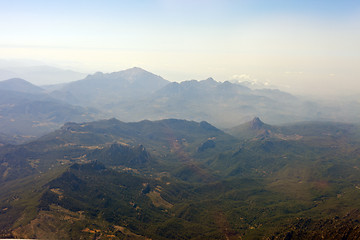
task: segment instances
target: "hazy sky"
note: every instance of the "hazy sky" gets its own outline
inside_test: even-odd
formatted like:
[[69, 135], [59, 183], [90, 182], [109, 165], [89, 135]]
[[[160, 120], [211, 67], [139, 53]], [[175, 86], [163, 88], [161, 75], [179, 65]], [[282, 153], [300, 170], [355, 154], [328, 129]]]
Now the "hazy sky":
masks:
[[76, 1], [72, 0], [45, 1], [33, 0], [0, 0], [0, 59], [36, 59], [48, 64], [91, 73], [97, 71], [109, 72], [122, 70], [134, 66], [142, 67], [171, 81], [179, 81], [191, 79], [204, 79], [211, 76], [220, 81], [235, 79], [254, 81], [276, 85], [291, 92], [330, 93], [360, 93], [360, 1], [341, 0], [261, 0], [228, 0], [127, 0]]

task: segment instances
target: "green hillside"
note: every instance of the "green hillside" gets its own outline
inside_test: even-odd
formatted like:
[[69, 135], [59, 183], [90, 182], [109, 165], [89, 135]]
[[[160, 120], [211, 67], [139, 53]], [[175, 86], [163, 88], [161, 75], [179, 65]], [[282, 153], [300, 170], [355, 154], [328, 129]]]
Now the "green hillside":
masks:
[[360, 129], [357, 125], [334, 123], [309, 122], [283, 126], [270, 126], [257, 119], [228, 131], [232, 136], [207, 123], [173, 119], [127, 123], [114, 119], [85, 123], [67, 123], [60, 129], [29, 143], [17, 146], [3, 145], [0, 149], [0, 210], [0, 237], [67, 239], [266, 239], [298, 239], [323, 235], [343, 237], [351, 231], [353, 238], [360, 237], [356, 230], [359, 226], [358, 220], [360, 189]]

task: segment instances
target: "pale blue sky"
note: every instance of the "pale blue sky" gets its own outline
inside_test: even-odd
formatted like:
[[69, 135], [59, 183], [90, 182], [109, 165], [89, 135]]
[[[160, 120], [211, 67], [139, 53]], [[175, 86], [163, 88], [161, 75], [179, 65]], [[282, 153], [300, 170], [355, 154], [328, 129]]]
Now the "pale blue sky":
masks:
[[[220, 81], [232, 79], [249, 80], [278, 85], [283, 89], [295, 92], [309, 91], [323, 87], [323, 93], [344, 92], [360, 92], [360, 45], [360, 1], [275, 0], [251, 1], [201, 0], [105, 1], [72, 1], [0, 0], [0, 59], [33, 59], [84, 72], [102, 71], [106, 72], [117, 71], [136, 66], [146, 69], [172, 81], [178, 81], [190, 79], [203, 79], [211, 76]], [[338, 82], [342, 82], [343, 87], [336, 88]]]

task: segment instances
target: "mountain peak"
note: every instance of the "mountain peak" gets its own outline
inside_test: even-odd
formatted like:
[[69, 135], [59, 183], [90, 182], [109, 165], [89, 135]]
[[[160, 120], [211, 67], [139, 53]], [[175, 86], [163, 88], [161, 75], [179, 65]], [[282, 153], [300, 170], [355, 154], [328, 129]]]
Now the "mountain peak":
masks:
[[123, 71], [126, 71], [141, 72], [147, 72], [147, 71], [139, 67], [133, 67], [131, 68], [130, 68], [126, 70]]
[[153, 75], [153, 74], [141, 68], [137, 67], [132, 67], [134, 68], [131, 68], [119, 71], [108, 73], [104, 73], [99, 71], [94, 73], [95, 74], [88, 75], [86, 79], [96, 79], [100, 78], [111, 79], [121, 79], [123, 78], [128, 80], [130, 79], [131, 80], [139, 75], [146, 74]]
[[2, 82], [6, 82], [21, 83], [29, 83], [27, 81], [21, 78], [13, 78], [6, 80], [2, 81]]
[[251, 121], [250, 122], [250, 128], [253, 129], [260, 129], [265, 125], [264, 122], [261, 121], [259, 117], [253, 117], [255, 118]]
[[218, 84], [218, 82], [216, 81], [211, 77], [210, 77], [206, 79], [201, 81], [200, 82], [208, 84], [213, 84], [211, 85]]
[[211, 77], [210, 77], [205, 80], [206, 81], [217, 82]]
[[139, 75], [151, 75], [159, 77], [159, 76], [152, 73], [142, 68], [138, 67], [131, 67], [133, 68], [129, 68], [118, 72], [110, 73], [111, 74], [115, 74], [120, 73], [126, 75], [130, 75], [134, 76]]
[[[115, 72], [108, 73], [98, 72], [87, 76], [85, 79], [73, 82], [72, 85], [72, 89], [77, 83], [85, 84], [88, 88], [90, 85], [85, 81], [91, 80], [93, 85], [98, 84], [97, 88], [101, 89], [106, 81], [106, 85], [111, 85], [114, 90], [120, 86], [113, 86], [114, 84], [117, 85], [120, 83], [133, 83], [137, 82], [142, 83], [149, 82], [148, 86], [149, 85], [155, 85], [157, 89], [165, 86], [168, 82], [168, 81], [159, 76], [138, 67], [131, 68]], [[122, 88], [126, 86], [121, 86]], [[150, 89], [145, 89], [148, 90]]]
[[19, 92], [34, 93], [39, 93], [43, 92], [43, 89], [23, 79], [19, 78], [13, 78], [11, 79], [5, 80], [0, 82], [0, 89], [5, 90], [15, 91]]

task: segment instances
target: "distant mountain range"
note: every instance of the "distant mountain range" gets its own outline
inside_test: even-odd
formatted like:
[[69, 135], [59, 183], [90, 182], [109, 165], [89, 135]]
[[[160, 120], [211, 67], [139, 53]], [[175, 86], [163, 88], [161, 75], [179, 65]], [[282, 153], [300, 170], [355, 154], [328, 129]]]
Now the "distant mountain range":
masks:
[[241, 84], [226, 82], [218, 82], [211, 78], [200, 81], [194, 80], [178, 83], [165, 80], [140, 68], [134, 68], [109, 74], [97, 73], [89, 76], [82, 80], [70, 83], [51, 93], [52, 96], [72, 104], [88, 107], [95, 107], [101, 109], [104, 113], [108, 113], [107, 117], [116, 117], [125, 121], [137, 121], [145, 119], [158, 120], [165, 118], [179, 118], [199, 121], [206, 120], [219, 127], [226, 128], [234, 126], [258, 116], [270, 123], [281, 123], [311, 120], [328, 120], [353, 121], [360, 118], [360, 102], [353, 102], [348, 106], [343, 104], [341, 107], [336, 105], [315, 102], [274, 89], [251, 89]]
[[192, 80], [179, 83], [167, 81], [161, 77], [139, 68], [132, 68], [127, 70], [111, 73], [96, 73], [78, 81], [41, 88], [19, 78], [14, 78], [0, 82], [0, 91], [2, 91], [0, 110], [0, 131], [10, 136], [28, 136], [37, 137], [58, 127], [68, 121], [85, 121], [115, 117], [123, 121], [158, 120], [169, 118], [185, 119], [197, 121], [207, 121], [216, 126], [225, 129], [230, 128], [250, 120], [255, 116], [259, 116], [267, 122], [272, 123], [282, 123], [317, 120], [356, 122], [360, 117], [360, 102], [354, 101], [343, 102], [337, 105], [330, 103], [313, 101], [274, 89], [251, 89], [244, 85], [230, 82], [218, 82], [211, 78], [202, 81]]

